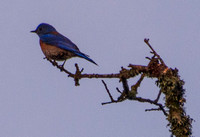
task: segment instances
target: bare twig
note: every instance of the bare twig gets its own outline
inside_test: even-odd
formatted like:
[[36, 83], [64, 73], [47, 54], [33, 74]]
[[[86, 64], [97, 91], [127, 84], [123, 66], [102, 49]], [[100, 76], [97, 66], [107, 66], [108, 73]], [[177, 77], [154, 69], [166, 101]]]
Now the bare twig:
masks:
[[145, 111], [161, 111], [161, 109], [159, 108], [153, 108], [149, 109], [145, 109]]
[[115, 101], [112, 96], [105, 82], [104, 81], [103, 79], [102, 82], [103, 83], [106, 90], [112, 102], [114, 102]]
[[162, 90], [160, 90], [157, 97], [154, 101], [157, 103], [159, 100], [162, 92], [160, 91]]
[[144, 78], [145, 74], [143, 73], [140, 78], [137, 82], [136, 84], [131, 87], [131, 91], [132, 90], [138, 91], [137, 90], [141, 83]]
[[140, 102], [145, 102], [156, 105], [156, 106], [160, 106], [159, 107], [163, 112], [166, 117], [168, 115], [164, 108], [165, 107], [161, 104], [156, 102], [149, 99], [145, 99], [140, 97], [136, 97], [136, 98], [133, 99], [136, 100]]
[[111, 100], [110, 102], [105, 102], [101, 104], [104, 105], [108, 104], [121, 102], [125, 100], [126, 99], [126, 95], [125, 92], [121, 92], [118, 88], [116, 88], [119, 93], [121, 94], [120, 97], [119, 96], [117, 100], [114, 100], [105, 82], [102, 80], [102, 84], [103, 83], [106, 90]]
[[123, 93], [118, 89], [120, 88], [116, 88], [117, 91], [121, 94]]
[[144, 39], [144, 42], [148, 45], [151, 50], [152, 50], [153, 54], [157, 56], [161, 63], [162, 64], [166, 66], [163, 60], [162, 59], [152, 47], [149, 42], [149, 39]]

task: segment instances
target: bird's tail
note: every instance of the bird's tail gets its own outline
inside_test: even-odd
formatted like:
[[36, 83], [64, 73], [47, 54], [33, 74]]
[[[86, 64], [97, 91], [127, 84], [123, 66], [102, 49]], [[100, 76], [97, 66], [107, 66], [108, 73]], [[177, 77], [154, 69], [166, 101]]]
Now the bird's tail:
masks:
[[89, 56], [81, 52], [76, 52], [75, 54], [80, 57], [85, 59], [98, 66], [98, 64], [93, 61], [93, 60], [89, 58]]

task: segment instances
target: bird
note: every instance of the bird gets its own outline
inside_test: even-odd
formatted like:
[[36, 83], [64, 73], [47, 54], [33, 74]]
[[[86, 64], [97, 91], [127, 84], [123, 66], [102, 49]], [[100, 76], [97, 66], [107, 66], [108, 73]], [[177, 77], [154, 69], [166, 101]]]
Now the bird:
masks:
[[50, 59], [56, 61], [64, 61], [62, 65], [61, 66], [63, 67], [67, 59], [69, 59], [73, 57], [79, 57], [85, 59], [94, 64], [98, 66], [98, 64], [91, 59], [90, 60], [89, 55], [82, 53], [76, 45], [69, 39], [63, 35], [58, 32], [52, 25], [45, 23], [40, 23], [35, 30], [34, 30], [30, 32], [35, 33], [39, 36], [40, 40], [39, 41], [41, 49], [47, 59]]

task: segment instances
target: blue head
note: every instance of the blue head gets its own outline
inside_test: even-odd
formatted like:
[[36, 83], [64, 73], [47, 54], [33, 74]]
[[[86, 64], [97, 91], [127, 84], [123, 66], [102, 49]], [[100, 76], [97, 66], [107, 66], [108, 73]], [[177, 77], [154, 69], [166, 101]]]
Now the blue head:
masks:
[[47, 34], [54, 33], [52, 32], [57, 32], [55, 28], [52, 26], [46, 23], [43, 23], [39, 24], [37, 28], [35, 28], [37, 29], [30, 32], [35, 33], [39, 35], [40, 36]]

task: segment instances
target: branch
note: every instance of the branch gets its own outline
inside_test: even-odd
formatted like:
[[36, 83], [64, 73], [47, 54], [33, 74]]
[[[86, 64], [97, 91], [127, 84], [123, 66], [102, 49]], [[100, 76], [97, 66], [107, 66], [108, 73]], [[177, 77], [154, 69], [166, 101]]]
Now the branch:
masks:
[[156, 102], [149, 99], [145, 99], [140, 97], [137, 97], [133, 99], [136, 100], [140, 102], [146, 102], [152, 104], [153, 104], [159, 107], [160, 110], [162, 110], [164, 115], [167, 116], [168, 116], [168, 115], [165, 109], [164, 110], [164, 106], [161, 104]]
[[144, 41], [149, 47], [152, 51], [155, 56], [157, 56], [161, 63], [162, 64], [166, 66], [164, 62], [160, 56], [160, 55], [157, 54], [157, 53], [152, 47], [149, 42], [149, 39], [144, 39]]
[[159, 101], [161, 94], [162, 93], [161, 90], [160, 90], [157, 97], [154, 101], [157, 102]]
[[[119, 78], [120, 73], [119, 75], [119, 73], [114, 73], [116, 74], [112, 73], [110, 74], [82, 74], [81, 73], [80, 78]], [[47, 58], [46, 58], [51, 64], [52, 62], [52, 65], [57, 67], [59, 69], [67, 74], [68, 74], [68, 78], [69, 77], [75, 78], [73, 77], [77, 74], [76, 73], [74, 74], [65, 69], [63, 66], [59, 65], [58, 64], [58, 63]], [[77, 64], [75, 64], [76, 70], [76, 72], [80, 70], [77, 69], [79, 68]]]
[[[115, 103], [118, 103], [123, 101], [127, 99], [129, 99], [128, 94], [126, 94], [127, 91], [122, 92], [120, 91], [119, 91], [118, 87], [117, 90], [121, 93], [120, 98], [119, 96], [117, 100], [114, 100], [105, 82], [102, 80], [102, 84], [103, 83], [108, 94], [111, 100], [110, 102], [105, 102], [101, 104], [103, 105]], [[152, 100], [139, 97], [135, 97], [131, 99], [133, 100], [144, 103], [144, 102], [148, 103], [153, 104], [159, 107], [159, 109], [150, 109], [152, 110], [161, 110], [165, 116], [169, 116], [168, 115], [162, 104], [158, 103], [157, 103], [156, 99], [155, 101]], [[149, 112], [151, 110], [149, 110], [145, 110]], [[125, 88], [127, 88], [126, 86]]]
[[110, 93], [108, 88], [107, 87], [106, 83], [105, 83], [103, 79], [102, 82], [103, 83], [108, 94], [112, 102], [114, 102], [115, 101]]
[[[148, 66], [129, 64], [127, 69], [122, 67], [118, 73], [104, 74], [83, 74], [84, 69], [79, 68], [78, 64], [75, 64], [75, 69], [76, 67], [75, 73], [70, 72], [61, 65], [59, 65], [56, 61], [46, 58], [52, 65], [56, 67], [61, 71], [67, 74], [67, 76], [73, 78], [76, 86], [80, 85], [79, 83], [80, 79], [85, 78], [90, 78], [88, 79], [97, 78], [117, 78], [122, 84], [123, 89], [121, 92], [117, 87], [116, 90], [119, 94], [120, 93], [119, 97], [116, 99], [113, 98], [108, 88], [106, 83], [102, 80], [102, 82], [111, 101], [102, 103], [102, 105], [108, 104], [117, 103], [127, 100], [132, 100], [144, 103], [149, 103], [159, 107], [157, 108], [146, 109], [145, 111], [162, 111], [168, 121], [169, 121], [170, 131], [173, 135], [178, 136], [184, 137], [192, 135], [192, 119], [188, 114], [187, 116], [183, 106], [186, 100], [184, 97], [185, 90], [183, 89], [184, 81], [180, 79], [177, 69], [172, 69], [168, 67], [160, 56], [153, 48], [149, 42], [149, 39], [144, 39], [144, 41], [150, 49], [153, 56], [145, 58], [149, 60]], [[156, 84], [160, 89], [157, 96], [155, 100], [147, 99], [141, 97], [137, 97], [138, 88], [145, 77], [150, 78], [157, 78]], [[129, 89], [128, 80], [131, 78], [133, 78], [141, 73], [140, 79], [133, 85]], [[163, 104], [158, 102], [162, 93], [164, 94], [165, 98], [165, 103]]]
[[125, 94], [128, 94], [129, 92], [129, 88], [128, 83], [126, 78], [122, 77], [121, 79], [124, 90]]

